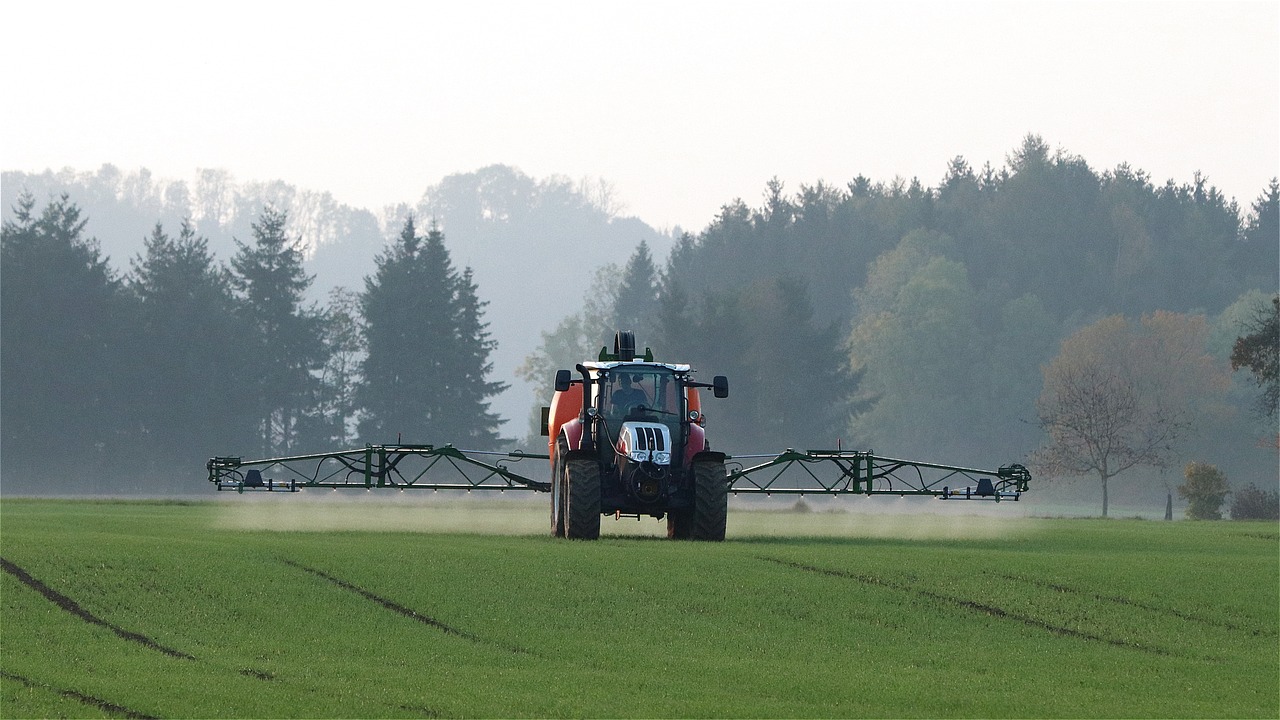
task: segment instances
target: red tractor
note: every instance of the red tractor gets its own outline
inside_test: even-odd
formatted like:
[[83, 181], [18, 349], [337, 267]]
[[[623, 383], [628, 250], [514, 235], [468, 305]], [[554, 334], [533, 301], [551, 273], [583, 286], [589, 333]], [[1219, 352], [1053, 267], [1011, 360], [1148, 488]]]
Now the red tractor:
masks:
[[598, 361], [577, 364], [578, 380], [567, 369], [557, 372], [552, 407], [544, 409], [544, 434], [548, 435], [551, 466], [551, 527], [556, 537], [591, 539], [599, 537], [601, 515], [666, 518], [669, 538], [723, 541], [726, 528], [728, 487], [724, 453], [712, 451], [705, 432], [699, 388], [711, 388], [716, 398], [728, 396], [728, 380], [717, 375], [710, 384], [693, 381], [693, 370], [687, 365], [654, 362], [650, 349], [637, 359], [633, 333], [620, 331], [615, 338], [613, 354], [603, 348]]

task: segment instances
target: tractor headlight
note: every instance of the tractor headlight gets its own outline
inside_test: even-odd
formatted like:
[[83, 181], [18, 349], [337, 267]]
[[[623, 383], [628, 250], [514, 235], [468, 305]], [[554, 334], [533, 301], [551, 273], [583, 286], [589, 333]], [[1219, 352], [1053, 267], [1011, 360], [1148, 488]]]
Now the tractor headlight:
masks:
[[641, 463], [649, 459], [649, 455], [648, 451], [640, 450], [634, 450], [629, 453], [629, 458], [632, 462]]
[[653, 462], [657, 465], [669, 465], [671, 461], [671, 452], [653, 452]]

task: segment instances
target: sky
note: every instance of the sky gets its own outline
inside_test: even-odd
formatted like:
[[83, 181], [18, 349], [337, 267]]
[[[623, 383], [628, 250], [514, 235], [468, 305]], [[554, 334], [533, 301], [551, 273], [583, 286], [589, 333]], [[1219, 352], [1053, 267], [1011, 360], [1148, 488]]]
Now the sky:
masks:
[[194, 179], [197, 168], [225, 168], [239, 181], [278, 179], [370, 210], [417, 199], [446, 176], [504, 163], [538, 179], [554, 175], [607, 181], [625, 211], [660, 229], [702, 230], [723, 205], [737, 198], [758, 207], [768, 181], [777, 176], [791, 193], [820, 181], [841, 185], [860, 174], [883, 183], [898, 177], [936, 187], [954, 156], [1000, 168], [1029, 132], [1105, 171], [1127, 162], [1156, 181], [1191, 182], [1197, 171], [1246, 209], [1280, 172], [1280, 2], [853, 2], [774, 1], [516, 2], [478, 0], [422, 2], [6, 2], [0, 12], [0, 59], [4, 69], [0, 167], [6, 170], [149, 168], [157, 178]]

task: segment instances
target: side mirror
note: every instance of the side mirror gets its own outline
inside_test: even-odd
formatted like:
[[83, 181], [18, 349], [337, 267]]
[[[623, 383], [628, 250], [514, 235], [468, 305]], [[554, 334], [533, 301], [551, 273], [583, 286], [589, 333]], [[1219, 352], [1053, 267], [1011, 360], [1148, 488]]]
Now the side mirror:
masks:
[[562, 369], [557, 371], [555, 378], [554, 388], [556, 392], [563, 392], [569, 389], [571, 381], [571, 371]]
[[728, 380], [726, 376], [720, 375], [713, 377], [713, 381], [712, 385], [714, 397], [719, 398], [724, 398], [728, 397], [729, 391]]

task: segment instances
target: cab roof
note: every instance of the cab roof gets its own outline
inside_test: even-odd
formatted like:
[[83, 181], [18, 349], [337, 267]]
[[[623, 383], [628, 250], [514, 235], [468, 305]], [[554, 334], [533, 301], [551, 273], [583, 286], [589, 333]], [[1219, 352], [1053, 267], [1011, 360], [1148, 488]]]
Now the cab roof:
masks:
[[611, 371], [620, 367], [626, 367], [633, 368], [640, 367], [663, 368], [679, 374], [690, 373], [691, 367], [687, 364], [674, 364], [642, 361], [616, 361], [600, 362], [592, 361], [583, 363], [583, 366], [590, 370], [599, 371]]

